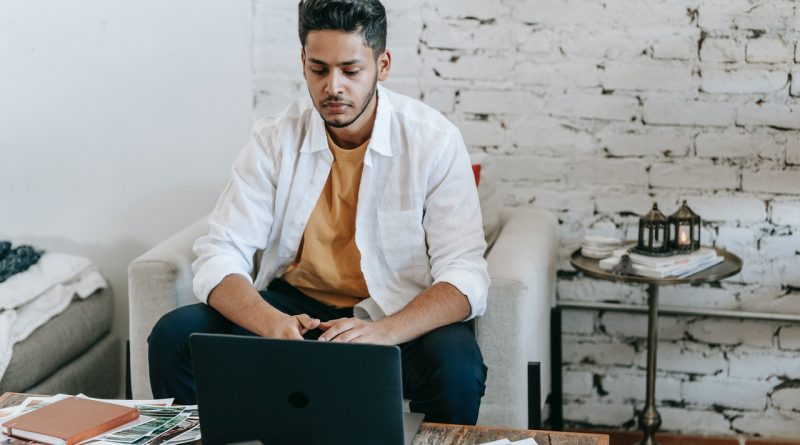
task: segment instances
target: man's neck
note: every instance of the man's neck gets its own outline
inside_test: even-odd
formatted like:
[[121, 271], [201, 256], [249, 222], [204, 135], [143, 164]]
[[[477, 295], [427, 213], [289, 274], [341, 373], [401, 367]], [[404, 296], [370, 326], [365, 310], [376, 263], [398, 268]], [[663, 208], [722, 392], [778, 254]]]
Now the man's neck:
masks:
[[326, 125], [326, 128], [333, 142], [339, 147], [345, 149], [353, 149], [360, 146], [371, 137], [377, 112], [377, 91], [373, 96], [365, 111], [356, 121], [344, 128], [334, 128]]

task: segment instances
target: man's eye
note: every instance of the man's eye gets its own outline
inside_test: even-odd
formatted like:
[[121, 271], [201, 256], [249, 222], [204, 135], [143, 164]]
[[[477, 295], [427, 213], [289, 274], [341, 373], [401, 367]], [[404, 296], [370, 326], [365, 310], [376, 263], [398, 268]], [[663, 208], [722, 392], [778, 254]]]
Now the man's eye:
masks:
[[348, 71], [344, 71], [345, 74], [349, 76], [353, 76], [358, 74], [361, 71], [359, 70], [352, 70]]
[[311, 71], [316, 74], [324, 74], [326, 70], [321, 68], [311, 68]]

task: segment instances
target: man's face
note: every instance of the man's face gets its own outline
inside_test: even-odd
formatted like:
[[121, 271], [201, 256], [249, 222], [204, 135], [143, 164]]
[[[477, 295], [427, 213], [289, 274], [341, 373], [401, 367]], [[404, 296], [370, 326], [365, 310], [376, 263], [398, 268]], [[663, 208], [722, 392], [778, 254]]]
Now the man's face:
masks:
[[370, 112], [365, 112], [374, 97], [377, 80], [383, 80], [388, 76], [389, 60], [388, 52], [384, 52], [376, 61], [372, 50], [365, 42], [360, 32], [347, 32], [332, 30], [311, 31], [307, 36], [305, 46], [301, 54], [304, 75], [308, 89], [317, 110], [328, 125], [335, 128], [344, 128], [353, 124], [358, 125], [368, 120]]

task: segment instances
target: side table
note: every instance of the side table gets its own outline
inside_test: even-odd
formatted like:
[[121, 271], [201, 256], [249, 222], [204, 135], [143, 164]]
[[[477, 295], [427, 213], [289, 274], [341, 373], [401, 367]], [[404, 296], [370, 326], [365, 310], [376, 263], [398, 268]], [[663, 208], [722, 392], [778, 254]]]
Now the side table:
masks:
[[741, 270], [742, 262], [738, 256], [724, 250], [711, 247], [716, 250], [717, 254], [724, 258], [723, 262], [690, 276], [683, 278], [668, 277], [659, 279], [630, 275], [616, 275], [599, 267], [599, 260], [586, 257], [582, 255], [580, 249], [573, 252], [570, 262], [575, 269], [588, 276], [598, 279], [619, 282], [647, 284], [648, 304], [649, 309], [648, 321], [646, 392], [645, 407], [639, 417], [639, 426], [643, 431], [644, 435], [641, 445], [656, 445], [655, 434], [661, 424], [661, 418], [655, 406], [655, 381], [657, 346], [657, 322], [659, 285], [692, 284], [718, 281], [736, 274]]

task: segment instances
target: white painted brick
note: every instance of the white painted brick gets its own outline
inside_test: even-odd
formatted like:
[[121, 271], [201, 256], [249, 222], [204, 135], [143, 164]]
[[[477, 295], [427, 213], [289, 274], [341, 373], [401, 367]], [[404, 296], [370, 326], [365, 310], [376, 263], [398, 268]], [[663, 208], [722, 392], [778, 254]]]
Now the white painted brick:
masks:
[[800, 286], [800, 261], [789, 259], [784, 262], [781, 268], [781, 280], [782, 284], [796, 288]]
[[402, 47], [392, 49], [392, 55], [393, 59], [391, 69], [391, 74], [389, 77], [389, 82], [398, 78], [412, 78], [415, 80], [420, 77], [424, 68], [422, 60], [417, 53], [417, 48]]
[[499, 156], [494, 158], [495, 166], [495, 173], [499, 179], [508, 181], [519, 180], [552, 181], [556, 181], [562, 179], [567, 173], [569, 169], [569, 161], [565, 159], [531, 156]]
[[602, 5], [594, 3], [579, 2], [572, 0], [540, 0], [536, 2], [512, 2], [512, 15], [518, 20], [528, 23], [545, 23], [552, 26], [553, 25], [569, 23], [583, 23], [587, 22], [591, 23], [593, 19], [607, 15]]
[[781, 225], [796, 225], [800, 220], [800, 200], [787, 200], [777, 199], [772, 202], [771, 211], [771, 220], [774, 224]]
[[779, 347], [783, 350], [800, 351], [800, 326], [794, 325], [790, 326], [785, 326], [781, 327], [778, 338]]
[[765, 236], [760, 239], [760, 250], [765, 257], [772, 259], [790, 259], [796, 257], [800, 251], [800, 232], [773, 236]]
[[608, 62], [602, 75], [602, 84], [605, 89], [616, 90], [680, 91], [690, 91], [696, 88], [697, 79], [693, 78], [691, 67], [684, 63], [672, 62], [632, 61], [624, 62]]
[[637, 98], [603, 95], [561, 95], [549, 98], [545, 103], [543, 112], [556, 116], [587, 118], [606, 120], [632, 121], [637, 117], [639, 104]]
[[507, 122], [506, 142], [515, 146], [526, 148], [537, 154], [559, 157], [569, 157], [591, 153], [595, 150], [597, 143], [592, 135], [564, 125], [553, 119], [543, 117], [527, 120], [522, 120]]
[[633, 407], [629, 404], [612, 404], [604, 403], [590, 402], [581, 404], [573, 403], [565, 403], [563, 411], [565, 420], [569, 422], [579, 422], [588, 423], [594, 426], [619, 426], [627, 422], [631, 421], [634, 417]]
[[693, 131], [656, 128], [647, 128], [645, 132], [604, 131], [600, 133], [600, 141], [602, 146], [609, 154], [620, 157], [635, 156], [654, 156], [683, 157], [690, 153], [693, 142]]
[[520, 61], [514, 67], [514, 78], [517, 84], [574, 87], [591, 87], [600, 85], [600, 72], [596, 63], [578, 62], [562, 62], [552, 63], [534, 60], [529, 60], [527, 58]]
[[781, 437], [794, 439], [800, 436], [800, 413], [785, 413], [774, 411], [767, 411], [765, 412], [746, 412], [732, 421], [732, 427], [738, 431], [751, 435], [758, 435], [773, 438], [777, 438]]
[[433, 26], [427, 26], [422, 33], [422, 41], [430, 48], [459, 49], [501, 49], [509, 47], [512, 42], [512, 36], [510, 31], [507, 27], [481, 25], [476, 21], [469, 21], [459, 20], [457, 21], [445, 21]]
[[524, 53], [543, 54], [550, 54], [553, 50], [553, 45], [556, 40], [556, 35], [552, 30], [529, 26], [524, 24], [518, 25], [514, 32], [517, 50]]
[[661, 430], [679, 432], [685, 434], [717, 434], [730, 433], [730, 422], [721, 414], [713, 411], [689, 410], [683, 408], [663, 407], [658, 408], [662, 421]]
[[394, 92], [405, 95], [417, 100], [420, 100], [422, 93], [418, 78], [414, 77], [391, 77], [383, 83], [386, 87]]
[[454, 122], [461, 132], [465, 143], [472, 146], [484, 146], [497, 145], [502, 144], [504, 132], [500, 122], [494, 121], [479, 121], [472, 120], [464, 121]]
[[534, 112], [541, 107], [542, 102], [540, 98], [531, 94], [517, 91], [499, 91], [477, 90], [470, 89], [468, 90], [461, 90], [458, 96], [456, 109], [463, 112], [471, 113], [490, 114], [517, 113], [521, 109], [526, 109], [530, 112]]
[[800, 135], [794, 135], [788, 139], [786, 147], [786, 163], [790, 165], [800, 165]]
[[753, 133], [738, 129], [721, 132], [704, 132], [699, 134], [695, 140], [697, 156], [705, 158], [732, 158], [739, 157], [777, 159], [781, 159], [785, 151], [784, 142], [775, 135], [768, 133]]
[[563, 382], [564, 394], [568, 396], [590, 396], [593, 392], [593, 373], [582, 371], [570, 371], [568, 370], [563, 372]]
[[760, 69], [722, 69], [708, 68], [702, 70], [701, 90], [705, 92], [714, 93], [768, 93], [777, 91], [785, 87], [788, 81], [788, 74], [784, 71]]
[[602, 193], [595, 198], [596, 208], [599, 213], [628, 213], [645, 214], [652, 204], [652, 198], [648, 195], [632, 191], [619, 194], [617, 193]]
[[562, 311], [562, 332], [568, 334], [577, 334], [584, 335], [593, 334], [595, 331], [595, 323], [596, 313], [592, 311], [578, 310], [567, 310]]
[[564, 190], [550, 189], [539, 187], [515, 187], [510, 193], [510, 201], [507, 205], [516, 206], [520, 205], [549, 210], [561, 214], [567, 212], [574, 215], [586, 217], [591, 216], [594, 211], [594, 205], [592, 201], [590, 192], [583, 190]]
[[509, 8], [506, 3], [499, 0], [486, 0], [484, 1], [439, 2], [425, 2], [429, 5], [433, 5], [435, 10], [440, 16], [445, 18], [450, 17], [456, 18], [473, 17], [481, 19], [486, 19], [495, 18], [510, 12]]
[[576, 301], [611, 302], [616, 302], [634, 304], [644, 304], [645, 300], [644, 287], [596, 280], [585, 278], [587, 279], [558, 280], [557, 287], [559, 300]]
[[508, 78], [514, 64], [510, 58], [497, 56], [492, 57], [479, 55], [457, 55], [453, 54], [448, 60], [432, 60], [430, 66], [433, 71], [438, 73], [442, 79], [504, 80]]
[[732, 126], [735, 120], [736, 110], [727, 102], [708, 102], [662, 97], [645, 99], [643, 113], [643, 120], [649, 124], [721, 126]]
[[700, 30], [696, 28], [686, 30], [661, 38], [653, 44], [653, 50], [652, 54], [654, 59], [669, 60], [694, 60], [697, 56], [697, 52]]
[[693, 338], [703, 343], [726, 345], [737, 345], [741, 344], [759, 347], [771, 347], [774, 331], [778, 328], [772, 323], [725, 319], [707, 319], [694, 321], [688, 325], [688, 332]]
[[700, 49], [700, 60], [710, 62], [738, 62], [744, 60], [745, 52], [745, 46], [740, 40], [729, 38], [712, 38], [710, 37], [703, 40]]
[[[613, 372], [603, 377], [602, 382], [603, 389], [609, 393], [607, 397], [614, 400], [637, 401], [644, 401], [646, 393], [646, 375], [642, 372], [634, 372], [613, 368]], [[656, 374], [656, 397], [659, 402], [667, 400], [674, 401], [681, 401], [681, 388], [682, 384], [681, 380], [672, 376], [661, 374]]]
[[782, 170], [774, 169], [763, 169], [752, 171], [744, 171], [743, 178], [742, 187], [744, 191], [758, 191], [774, 193], [779, 193], [796, 194], [800, 188], [800, 168], [794, 167], [788, 167]]
[[800, 106], [795, 106], [771, 103], [766, 103], [762, 104], [749, 104], [738, 107], [736, 111], [736, 123], [739, 125], [764, 125], [789, 129], [800, 129]]
[[[606, 333], [615, 337], [632, 338], [646, 338], [648, 333], [648, 316], [645, 314], [636, 314], [613, 312], [605, 312], [601, 318], [601, 324], [604, 328]], [[658, 321], [658, 340], [678, 340], [683, 338], [687, 327], [685, 318], [671, 317], [661, 316]]]
[[790, 95], [794, 97], [800, 96], [800, 69], [794, 68], [791, 72]]
[[434, 87], [426, 90], [423, 102], [443, 113], [449, 113], [453, 111], [455, 106], [456, 94], [455, 96], [456, 89], [452, 87]]
[[791, 62], [793, 58], [794, 48], [793, 43], [784, 41], [778, 38], [771, 38], [761, 37], [761, 38], [749, 40], [746, 46], [746, 62], [752, 62], [775, 63], [784, 62]]
[[738, 306], [737, 295], [736, 289], [709, 287], [675, 286], [662, 286], [659, 291], [659, 298], [662, 305], [667, 306], [694, 307], [702, 308], [733, 309]]
[[651, 43], [643, 39], [638, 39], [631, 36], [627, 29], [594, 28], [587, 26], [580, 26], [566, 33], [561, 33], [557, 43], [558, 51], [570, 58], [579, 59], [604, 60], [626, 60], [639, 57], [648, 50]]
[[748, 410], [764, 410], [767, 405], [767, 394], [772, 387], [770, 383], [758, 380], [729, 379], [717, 376], [712, 377], [700, 377], [696, 380], [683, 383], [682, 399], [689, 404], [702, 407], [719, 406], [735, 409]]
[[[795, 45], [795, 54], [794, 58], [795, 62], [800, 62], [800, 44], [796, 42]], [[796, 18], [798, 17], [796, 14]]]
[[596, 158], [578, 158], [573, 161], [572, 169], [567, 178], [569, 185], [595, 185], [600, 184], [644, 186], [648, 185], [647, 163], [638, 159], [618, 159]]
[[775, 391], [771, 396], [772, 403], [775, 408], [787, 411], [800, 411], [800, 388], [783, 388]]
[[758, 222], [762, 222], [767, 219], [766, 206], [764, 200], [756, 198], [741, 196], [720, 196], [715, 195], [711, 196], [687, 196], [688, 204], [704, 221], [738, 221], [751, 223]]
[[792, 1], [773, 1], [755, 4], [745, 0], [716, 0], [714, 1], [705, 1], [699, 5], [699, 26], [704, 29], [750, 29], [757, 30], [778, 29], [791, 27], [794, 14], [794, 5]]
[[682, 163], [656, 163], [652, 165], [650, 172], [650, 184], [655, 187], [688, 188], [713, 189], [736, 189], [739, 185], [738, 169], [734, 166], [724, 165], [715, 165], [704, 162], [684, 162]]
[[575, 364], [579, 363], [605, 365], [632, 365], [636, 353], [631, 345], [615, 343], [575, 342], [570, 337], [565, 335], [563, 341], [563, 359], [564, 363]]
[[[400, 48], [404, 48], [411, 47], [416, 48], [418, 45], [423, 26], [423, 22], [419, 13], [398, 13], [394, 14], [387, 12], [389, 14], [387, 34], [387, 47], [393, 52]], [[296, 27], [296, 20], [290, 23]]]
[[[671, 343], [659, 342], [658, 349], [657, 366], [660, 371], [670, 371], [706, 375], [714, 375], [726, 371], [729, 365], [722, 350], [708, 347], [698, 344], [685, 342]], [[638, 354], [636, 360], [642, 367], [646, 362], [646, 350], [642, 350]]]
[[717, 247], [733, 252], [741, 258], [745, 264], [752, 264], [762, 258], [758, 248], [758, 239], [760, 235], [758, 228], [746, 227], [720, 227], [718, 230], [718, 236], [715, 242]]
[[797, 379], [800, 375], [800, 363], [795, 354], [787, 355], [781, 355], [770, 349], [759, 349], [743, 347], [737, 349], [733, 352], [728, 354], [729, 367], [729, 373], [730, 377], [738, 378], [759, 379], [765, 380], [773, 377]]

